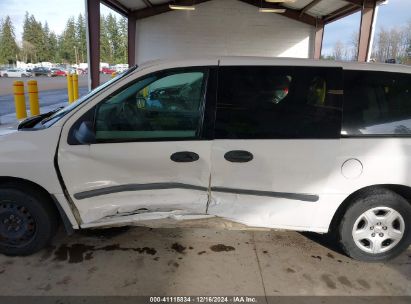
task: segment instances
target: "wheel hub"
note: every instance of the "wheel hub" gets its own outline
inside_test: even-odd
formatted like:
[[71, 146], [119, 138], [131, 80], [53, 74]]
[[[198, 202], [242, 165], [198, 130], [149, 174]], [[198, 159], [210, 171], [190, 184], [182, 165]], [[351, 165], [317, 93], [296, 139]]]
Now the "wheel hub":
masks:
[[25, 244], [31, 240], [34, 236], [36, 227], [35, 222], [27, 208], [18, 205], [14, 203], [10, 202], [11, 203], [0, 203], [0, 243], [2, 243], [11, 246], [21, 246]]
[[378, 208], [373, 208], [366, 211], [358, 217], [353, 226], [352, 235], [356, 245], [362, 250], [368, 253], [379, 254], [388, 251], [397, 245], [403, 237], [405, 228], [404, 220], [400, 213], [393, 209], [388, 207], [376, 207]]

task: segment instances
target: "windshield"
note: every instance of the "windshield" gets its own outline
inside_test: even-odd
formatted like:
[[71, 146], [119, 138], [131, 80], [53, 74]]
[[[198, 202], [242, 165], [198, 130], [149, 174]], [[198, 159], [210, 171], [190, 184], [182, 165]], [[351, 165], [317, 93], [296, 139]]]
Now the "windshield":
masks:
[[110, 80], [94, 89], [85, 95], [81, 97], [75, 102], [63, 108], [52, 115], [48, 117], [41, 121], [42, 127], [48, 127], [52, 125], [58, 121], [67, 114], [85, 102], [91, 97], [97, 93], [103, 90], [112, 84], [116, 82], [132, 72], [138, 67], [134, 66], [123, 73]]

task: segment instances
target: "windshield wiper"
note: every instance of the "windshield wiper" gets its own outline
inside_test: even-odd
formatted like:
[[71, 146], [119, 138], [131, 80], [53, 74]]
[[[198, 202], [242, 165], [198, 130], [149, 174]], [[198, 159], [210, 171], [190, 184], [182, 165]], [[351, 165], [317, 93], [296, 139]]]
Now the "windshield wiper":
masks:
[[63, 108], [64, 107], [59, 107], [55, 109], [54, 109], [51, 111], [35, 116], [27, 118], [21, 122], [18, 126], [18, 130], [26, 128], [31, 128], [35, 126], [38, 122], [42, 122], [49, 117], [55, 113]]
[[41, 117], [44, 119], [41, 120], [41, 124], [43, 124], [50, 120], [52, 118], [53, 114], [57, 113], [58, 112], [62, 109], [64, 108], [64, 106], [60, 106], [62, 107], [59, 107], [51, 111], [44, 114], [43, 115], [45, 116]]

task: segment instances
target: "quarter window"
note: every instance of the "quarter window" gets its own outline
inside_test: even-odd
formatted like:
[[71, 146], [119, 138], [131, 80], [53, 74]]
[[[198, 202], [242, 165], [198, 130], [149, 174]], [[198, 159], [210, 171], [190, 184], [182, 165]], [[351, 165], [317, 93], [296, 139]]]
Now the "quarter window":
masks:
[[411, 75], [405, 74], [381, 72], [359, 71], [344, 71], [344, 107], [342, 135], [411, 135]]
[[341, 105], [342, 95], [340, 78], [342, 74], [340, 69], [328, 68], [294, 67], [222, 67], [219, 79], [219, 96], [217, 105], [215, 138], [242, 139], [301, 138], [339, 138], [341, 129]]
[[169, 72], [152, 75], [138, 81], [103, 101], [97, 108], [95, 129], [97, 142], [131, 140], [162, 139], [192, 139], [199, 138], [201, 130], [203, 115], [205, 88], [206, 72], [202, 71], [191, 71]]

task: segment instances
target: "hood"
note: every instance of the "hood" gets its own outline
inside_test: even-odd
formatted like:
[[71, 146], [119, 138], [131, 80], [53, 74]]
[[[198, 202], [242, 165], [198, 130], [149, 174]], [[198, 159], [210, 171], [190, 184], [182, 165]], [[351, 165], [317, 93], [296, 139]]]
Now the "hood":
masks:
[[0, 136], [6, 135], [17, 132], [18, 124], [17, 122], [16, 124], [4, 126], [0, 125]]

